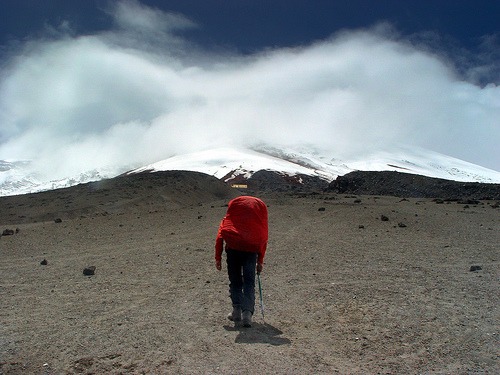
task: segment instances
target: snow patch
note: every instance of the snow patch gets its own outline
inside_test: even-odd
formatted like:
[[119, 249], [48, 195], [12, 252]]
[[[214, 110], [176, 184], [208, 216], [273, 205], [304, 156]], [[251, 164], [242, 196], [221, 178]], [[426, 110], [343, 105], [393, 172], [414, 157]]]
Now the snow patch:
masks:
[[[172, 170], [183, 170], [200, 172], [214, 176], [227, 182], [234, 180], [247, 179], [260, 170], [274, 171], [286, 176], [308, 175], [317, 177], [326, 181], [332, 181], [340, 176], [356, 170], [367, 171], [397, 171], [444, 179], [467, 182], [500, 183], [500, 172], [489, 169], [431, 151], [417, 148], [401, 147], [343, 160], [338, 158], [334, 151], [319, 150], [311, 146], [303, 146], [296, 148], [279, 147], [261, 144], [250, 149], [242, 148], [226, 147], [200, 151], [176, 156], [132, 170], [128, 173], [154, 172]], [[0, 196], [23, 194], [66, 187], [116, 176], [116, 171], [108, 170], [93, 170], [56, 181], [45, 181], [31, 172], [29, 162], [14, 162], [0, 161]]]

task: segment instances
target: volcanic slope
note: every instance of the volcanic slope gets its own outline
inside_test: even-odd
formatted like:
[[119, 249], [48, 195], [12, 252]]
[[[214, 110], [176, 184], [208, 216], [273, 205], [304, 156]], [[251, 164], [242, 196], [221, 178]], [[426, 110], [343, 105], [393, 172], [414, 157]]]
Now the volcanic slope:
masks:
[[[318, 374], [417, 373], [442, 374], [500, 373], [498, 358], [498, 337], [500, 216], [497, 201], [479, 201], [469, 205], [451, 201], [440, 204], [430, 199], [309, 192], [256, 192], [269, 206], [270, 239], [262, 278], [265, 313], [264, 320], [257, 305], [252, 329], [235, 326], [225, 318], [230, 306], [226, 271], [216, 272], [214, 265], [214, 242], [219, 222], [226, 212], [228, 199], [245, 192], [232, 190], [214, 177], [184, 171], [132, 176], [45, 193], [0, 198], [0, 228], [12, 231], [0, 237], [0, 301], [0, 374], [256, 374]], [[95, 266], [95, 275], [83, 276], [83, 268]]]

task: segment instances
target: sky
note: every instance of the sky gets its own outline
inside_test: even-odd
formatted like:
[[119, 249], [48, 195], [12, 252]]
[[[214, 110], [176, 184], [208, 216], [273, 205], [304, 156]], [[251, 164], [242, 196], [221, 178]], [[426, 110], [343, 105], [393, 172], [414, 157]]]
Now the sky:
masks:
[[285, 146], [310, 145], [342, 158], [407, 145], [428, 149], [500, 171], [500, 86], [500, 48], [498, 23], [500, 2], [481, 0], [382, 0], [378, 1], [244, 0], [113, 1], [101, 0], [1, 0], [0, 5], [0, 160], [31, 160], [39, 173], [54, 179], [93, 169], [115, 168], [120, 172], [164, 159], [176, 154], [223, 146], [246, 147], [264, 142]]

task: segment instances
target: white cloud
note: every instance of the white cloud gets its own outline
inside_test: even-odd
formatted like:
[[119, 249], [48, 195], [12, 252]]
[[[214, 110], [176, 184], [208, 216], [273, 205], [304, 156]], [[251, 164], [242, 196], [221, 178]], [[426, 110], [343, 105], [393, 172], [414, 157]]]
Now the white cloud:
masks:
[[171, 32], [177, 30], [182, 30], [196, 27], [195, 23], [184, 16], [180, 14], [166, 13], [156, 9], [145, 6], [135, 0], [126, 0], [113, 3], [110, 13], [117, 25], [124, 29], [131, 29], [137, 31], [142, 31], [151, 33], [166, 32]]
[[[35, 159], [40, 170], [53, 178], [90, 169], [105, 167], [136, 167], [168, 157], [175, 153], [224, 145], [266, 142], [289, 144], [312, 143], [342, 155], [366, 152], [401, 143], [421, 146], [494, 169], [500, 170], [500, 156], [496, 148], [500, 135], [500, 88], [494, 85], [480, 87], [459, 79], [449, 65], [436, 56], [374, 30], [345, 32], [320, 43], [293, 49], [277, 49], [250, 56], [207, 53], [170, 33], [194, 25], [182, 16], [163, 13], [133, 1], [121, 2], [113, 11], [118, 29], [95, 35], [30, 42], [23, 52], [13, 57], [9, 66], [1, 72], [0, 91], [0, 159]], [[161, 44], [157, 31], [166, 37]]]

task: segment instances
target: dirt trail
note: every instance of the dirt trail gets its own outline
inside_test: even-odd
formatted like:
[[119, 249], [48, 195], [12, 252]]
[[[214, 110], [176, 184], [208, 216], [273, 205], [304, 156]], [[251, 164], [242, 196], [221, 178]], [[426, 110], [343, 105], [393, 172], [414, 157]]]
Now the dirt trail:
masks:
[[[266, 308], [265, 323], [257, 307], [253, 329], [237, 327], [225, 318], [230, 307], [226, 271], [216, 272], [213, 262], [213, 246], [217, 227], [226, 209], [227, 198], [200, 197], [178, 206], [147, 203], [157, 198], [137, 192], [142, 204], [117, 202], [119, 209], [105, 214], [99, 209], [75, 216], [64, 216], [65, 201], [81, 199], [78, 194], [52, 203], [63, 220], [57, 224], [53, 219], [34, 222], [21, 218], [17, 224], [11, 217], [24, 215], [14, 200], [0, 199], [0, 229], [19, 229], [18, 233], [0, 237], [0, 298], [2, 302], [0, 317], [0, 374], [166, 374], [305, 374], [369, 374], [472, 374], [499, 373], [499, 275], [500, 213], [488, 200], [470, 207], [459, 203], [438, 204], [431, 200], [367, 196], [274, 194], [261, 196], [269, 206], [270, 230], [269, 248], [262, 278]], [[83, 276], [82, 269], [92, 264], [97, 268], [94, 276]], [[43, 206], [33, 205], [31, 216], [44, 217]], [[97, 204], [86, 197], [89, 207], [101, 207]], [[480, 265], [482, 269], [471, 273], [472, 265]]]

